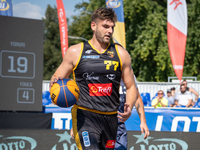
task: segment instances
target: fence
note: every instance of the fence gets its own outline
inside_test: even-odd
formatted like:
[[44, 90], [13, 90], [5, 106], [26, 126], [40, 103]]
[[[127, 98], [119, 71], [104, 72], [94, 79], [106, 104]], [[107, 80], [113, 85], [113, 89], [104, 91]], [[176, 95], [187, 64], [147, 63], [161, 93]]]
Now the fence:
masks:
[[[180, 83], [164, 82], [137, 82], [138, 88], [140, 93], [150, 93], [151, 100], [153, 98], [158, 91], [159, 90], [163, 90], [166, 96], [167, 89], [169, 89], [173, 87], [177, 88], [176, 89], [176, 92], [178, 92], [180, 88]], [[200, 93], [200, 81], [191, 81], [193, 82], [188, 82], [188, 86], [193, 88], [194, 89], [199, 93]], [[51, 81], [47, 80], [44, 80], [43, 83], [43, 91], [48, 91], [49, 89], [49, 82]], [[194, 100], [195, 96], [193, 93], [193, 98]]]

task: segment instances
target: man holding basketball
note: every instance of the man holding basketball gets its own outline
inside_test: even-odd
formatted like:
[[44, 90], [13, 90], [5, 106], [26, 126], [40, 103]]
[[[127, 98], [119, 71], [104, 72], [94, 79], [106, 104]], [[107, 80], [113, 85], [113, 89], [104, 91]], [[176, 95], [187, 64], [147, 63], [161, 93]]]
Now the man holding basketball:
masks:
[[[93, 38], [87, 42], [80, 43], [69, 48], [66, 53], [61, 64], [51, 78], [50, 87], [60, 78], [68, 78], [72, 71], [75, 80], [80, 90], [79, 101], [72, 107], [72, 114], [73, 132], [78, 149], [91, 150], [99, 150], [114, 149], [118, 124], [118, 118], [124, 122], [129, 118], [137, 97], [136, 86], [135, 84], [133, 71], [131, 67], [131, 58], [127, 51], [117, 44], [110, 44], [110, 40], [114, 31], [114, 27], [117, 20], [115, 12], [110, 8], [99, 8], [93, 12], [91, 19], [91, 28], [93, 31]], [[124, 113], [116, 114], [119, 106], [119, 88], [121, 78], [126, 86], [126, 102], [124, 105]]]

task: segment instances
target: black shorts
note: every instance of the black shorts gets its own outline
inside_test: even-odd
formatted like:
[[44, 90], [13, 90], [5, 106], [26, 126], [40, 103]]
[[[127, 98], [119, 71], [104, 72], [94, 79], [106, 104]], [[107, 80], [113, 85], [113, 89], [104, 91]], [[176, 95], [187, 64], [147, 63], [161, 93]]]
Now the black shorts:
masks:
[[74, 136], [75, 137], [75, 141], [79, 150], [113, 150], [115, 146], [116, 137], [117, 133], [118, 121], [117, 114], [118, 113], [106, 115], [108, 114], [99, 114], [94, 112], [88, 111], [86, 108], [85, 110], [81, 109], [75, 105], [76, 106], [72, 108], [72, 120]]

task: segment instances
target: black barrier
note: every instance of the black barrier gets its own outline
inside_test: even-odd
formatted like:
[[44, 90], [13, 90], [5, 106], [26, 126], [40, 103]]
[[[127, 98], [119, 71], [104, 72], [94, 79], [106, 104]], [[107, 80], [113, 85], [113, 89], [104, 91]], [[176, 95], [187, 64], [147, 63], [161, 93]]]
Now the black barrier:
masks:
[[[77, 148], [74, 139], [71, 138], [69, 130], [0, 130], [0, 150], [56, 150], [77, 150]], [[141, 135], [141, 132], [137, 131], [128, 131], [128, 150], [199, 150], [199, 144], [200, 134], [193, 132], [162, 132], [150, 131], [150, 135], [147, 139], [143, 139], [144, 135]]]
[[[41, 113], [16, 113], [7, 112], [3, 113], [0, 113], [0, 129], [51, 129], [52, 115], [52, 113], [45, 113], [47, 114]], [[0, 150], [2, 150], [1, 147]]]
[[199, 142], [200, 136], [200, 134], [195, 132], [164, 132], [150, 131], [150, 136], [146, 139], [142, 138], [144, 137], [144, 134], [140, 134], [142, 133], [138, 131], [129, 131], [128, 134], [128, 150], [199, 150], [200, 148]]

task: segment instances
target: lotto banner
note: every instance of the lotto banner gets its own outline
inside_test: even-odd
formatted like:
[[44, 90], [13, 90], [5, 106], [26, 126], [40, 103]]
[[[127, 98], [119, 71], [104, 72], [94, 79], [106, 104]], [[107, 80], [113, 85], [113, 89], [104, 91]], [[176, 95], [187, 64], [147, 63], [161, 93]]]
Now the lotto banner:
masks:
[[62, 0], [56, 0], [57, 4], [57, 9], [59, 24], [60, 33], [60, 37], [61, 47], [62, 56], [63, 58], [68, 48], [68, 37], [67, 26], [67, 22], [65, 12], [64, 6]]
[[[188, 132], [200, 132], [200, 113], [199, 109], [190, 109], [178, 108], [180, 109], [160, 108], [155, 109], [153, 108], [145, 108], [145, 111], [146, 121], [150, 131], [159, 131]], [[72, 125], [71, 108], [60, 108], [56, 106], [47, 106], [43, 109], [45, 113], [52, 113], [52, 124], [51, 128], [54, 129], [71, 129]], [[136, 109], [133, 109], [131, 117], [125, 122], [127, 130], [132, 131], [140, 131], [140, 120], [138, 115], [136, 111]]]
[[[199, 109], [177, 109], [163, 108], [165, 109], [159, 108], [156, 109], [152, 108], [146, 108], [145, 111], [146, 121], [150, 131], [170, 131], [177, 132], [175, 131], [192, 132], [200, 132], [200, 113]], [[140, 121], [137, 113], [134, 108], [134, 110], [130, 118], [125, 122], [128, 131], [129, 130], [140, 130]]]
[[126, 48], [125, 33], [124, 15], [123, 6], [123, 0], [105, 0], [106, 4], [106, 7], [109, 8], [113, 8], [117, 16], [117, 18], [118, 20], [114, 29], [113, 38], [114, 42], [117, 43], [121, 44], [124, 48]]
[[[0, 149], [3, 150], [78, 150], [74, 139], [71, 138], [69, 130], [20, 130], [14, 129], [16, 130], [0, 130]], [[127, 150], [199, 150], [199, 143], [200, 135], [197, 133], [174, 132], [162, 132], [150, 131], [150, 135], [147, 139], [143, 139], [144, 135], [141, 135], [141, 131], [128, 131], [128, 146]]]
[[14, 129], [16, 130], [0, 130], [0, 150], [78, 150], [75, 143], [75, 140], [71, 138], [70, 133], [70, 131], [62, 130], [36, 130], [20, 130]]
[[12, 1], [10, 0], [1, 0], [0, 3], [0, 15], [9, 16], [13, 16], [12, 3]]
[[181, 82], [182, 77], [184, 64], [185, 53], [187, 34], [187, 10], [186, 1], [184, 0], [168, 0], [167, 3], [167, 33], [169, 50], [172, 63], [173, 67], [177, 77]]
[[189, 132], [191, 133], [185, 132], [162, 132], [150, 131], [150, 135], [148, 138], [144, 139], [144, 133], [142, 136], [141, 132], [137, 131], [128, 131], [128, 146], [127, 150], [199, 150], [199, 141], [200, 137], [199, 133]]

